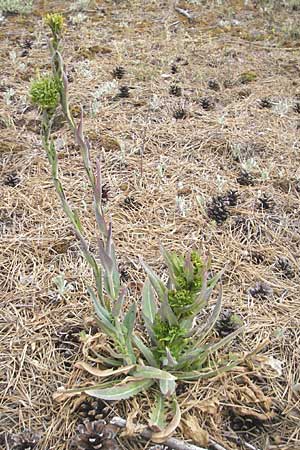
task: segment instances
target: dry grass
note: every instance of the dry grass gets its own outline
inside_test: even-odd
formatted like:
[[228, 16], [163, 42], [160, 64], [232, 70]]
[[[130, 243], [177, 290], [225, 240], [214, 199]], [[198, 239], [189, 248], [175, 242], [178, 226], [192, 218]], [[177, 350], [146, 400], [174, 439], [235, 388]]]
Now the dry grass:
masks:
[[[230, 427], [229, 412], [238, 410], [242, 416], [245, 408], [260, 414], [274, 413], [274, 417], [248, 433], [252, 444], [262, 449], [295, 450], [300, 448], [300, 395], [292, 390], [299, 381], [299, 288], [300, 228], [299, 116], [292, 107], [300, 93], [298, 41], [291, 37], [285, 26], [300, 19], [299, 12], [282, 9], [265, 12], [251, 4], [246, 8], [241, 1], [231, 1], [225, 6], [201, 6], [187, 2], [180, 3], [194, 12], [195, 20], [190, 22], [175, 12], [169, 2], [150, 1], [94, 2], [79, 25], [68, 24], [64, 57], [74, 80], [70, 85], [73, 104], [82, 104], [85, 112], [85, 126], [92, 145], [92, 158], [102, 157], [105, 180], [111, 189], [107, 209], [113, 218], [115, 239], [120, 260], [128, 272], [131, 297], [139, 300], [144, 276], [138, 262], [138, 254], [161, 272], [163, 267], [159, 254], [159, 242], [180, 253], [194, 246], [212, 255], [214, 271], [228, 264], [224, 281], [224, 305], [239, 313], [247, 324], [247, 336], [234, 344], [238, 351], [251, 352], [267, 342], [252, 361], [222, 378], [191, 385], [190, 391], [180, 396], [183, 411], [193, 413], [212, 438], [228, 449], [240, 448]], [[1, 93], [1, 141], [0, 268], [2, 330], [1, 337], [1, 429], [6, 433], [19, 432], [26, 428], [44, 431], [41, 449], [67, 450], [78, 419], [71, 402], [62, 407], [53, 402], [52, 394], [60, 386], [71, 385], [82, 380], [82, 373], [67, 363], [57, 344], [59, 331], [75, 326], [90, 332], [93, 312], [83, 284], [91, 275], [79, 252], [70, 226], [60, 207], [51, 182], [49, 168], [40, 140], [38, 115], [28, 104], [26, 97], [30, 81], [38, 68], [47, 70], [48, 52], [41, 18], [46, 10], [65, 11], [67, 18], [76, 14], [68, 12], [71, 2], [39, 1], [33, 16], [8, 16], [0, 29]], [[95, 244], [95, 231], [89, 193], [79, 155], [65, 123], [57, 122], [57, 134], [62, 148], [59, 153], [63, 180], [70, 200], [82, 214], [91, 245]], [[93, 117], [90, 113], [91, 100], [97, 86], [112, 80], [111, 72], [117, 64], [126, 67], [126, 76], [117, 84], [131, 86], [130, 98], [114, 101], [113, 93], [102, 96], [98, 113]], [[204, 205], [214, 196], [230, 189], [239, 190], [239, 202], [224, 225], [216, 226], [207, 217]], [[255, 186], [240, 187], [236, 181], [241, 165], [236, 155], [243, 161], [255, 158]], [[142, 396], [138, 409], [136, 401], [113, 405], [114, 411], [124, 416], [131, 411], [139, 411], [136, 420], [142, 422], [150, 400]], [[248, 291], [260, 280], [272, 287], [272, 295], [264, 300], [249, 296]], [[289, 258], [295, 272], [294, 278], [288, 279], [275, 269], [277, 257]], [[53, 278], [62, 272], [69, 286], [63, 299], [58, 296]], [[262, 211], [256, 205], [263, 192], [273, 197], [275, 204], [273, 211]], [[262, 356], [272, 356], [283, 363], [281, 376], [268, 366]], [[181, 97], [169, 96], [169, 85], [177, 80], [184, 92]], [[240, 75], [250, 71], [256, 72], [257, 79], [244, 85], [239, 82]], [[5, 185], [6, 176], [12, 173], [20, 176], [20, 184], [14, 187]], [[187, 118], [176, 121], [172, 116], [175, 108], [186, 108]], [[274, 102], [272, 109], [259, 108], [259, 100], [269, 96]], [[123, 448], [148, 448], [135, 440], [123, 441]], [[209, 97], [214, 107], [206, 112], [201, 106], [200, 98]], [[21, 56], [26, 38], [34, 42], [27, 55]], [[220, 91], [210, 90], [206, 84], [212, 79], [219, 83]], [[263, 261], [257, 265], [250, 257], [255, 251], [262, 255]], [[130, 196], [136, 201], [135, 208], [129, 208], [123, 200]], [[171, 74], [171, 66], [179, 56], [177, 74]], [[244, 217], [246, 225], [238, 228], [235, 224], [238, 217]], [[77, 344], [73, 358], [81, 359], [81, 346]], [[15, 90], [9, 102], [6, 95], [9, 89]], [[215, 406], [207, 412], [209, 400], [213, 400]]]

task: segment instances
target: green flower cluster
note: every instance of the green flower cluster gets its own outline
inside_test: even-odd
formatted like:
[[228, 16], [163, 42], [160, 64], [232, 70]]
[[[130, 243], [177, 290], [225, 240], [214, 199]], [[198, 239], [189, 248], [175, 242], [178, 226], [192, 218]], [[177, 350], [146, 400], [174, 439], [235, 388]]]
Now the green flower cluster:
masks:
[[157, 342], [156, 353], [159, 357], [165, 357], [166, 353], [166, 346], [169, 349], [173, 357], [176, 359], [185, 351], [187, 346], [188, 340], [185, 336], [186, 336], [186, 330], [179, 325], [171, 325], [166, 321], [161, 320], [157, 315], [153, 328]]
[[188, 307], [193, 305], [196, 296], [201, 290], [203, 282], [203, 273], [202, 273], [204, 264], [197, 252], [193, 251], [190, 256], [190, 261], [192, 265], [192, 268], [186, 267], [184, 257], [176, 257], [176, 264], [173, 265], [173, 271], [175, 278], [175, 285], [176, 289], [170, 290], [168, 293], [168, 302], [176, 316], [180, 318], [188, 317], [192, 314], [192, 310]]
[[192, 305], [194, 300], [194, 297], [190, 291], [186, 289], [181, 289], [177, 290], [170, 290], [168, 293], [168, 300], [169, 304], [177, 316], [181, 311], [180, 310], [185, 307], [188, 306]]
[[58, 106], [60, 98], [61, 83], [60, 80], [51, 76], [45, 76], [45, 77], [34, 80], [31, 86], [30, 95], [32, 102], [44, 110], [53, 110]]
[[64, 24], [64, 19], [62, 15], [58, 13], [53, 13], [51, 14], [47, 14], [45, 18], [45, 22], [50, 28], [54, 36], [55, 35], [59, 35], [63, 32]]
[[203, 262], [200, 256], [197, 252], [193, 251], [191, 254], [191, 261], [193, 265], [194, 269], [194, 276], [199, 276], [200, 273], [203, 267]]

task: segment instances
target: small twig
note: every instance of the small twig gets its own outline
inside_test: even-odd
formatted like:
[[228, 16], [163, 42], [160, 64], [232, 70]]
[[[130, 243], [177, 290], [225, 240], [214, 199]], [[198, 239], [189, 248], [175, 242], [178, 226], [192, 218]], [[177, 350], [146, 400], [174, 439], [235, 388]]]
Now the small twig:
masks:
[[190, 21], [192, 21], [194, 18], [194, 16], [192, 15], [186, 10], [179, 7], [175, 6], [175, 11], [176, 11], [180, 14], [184, 16]]
[[[205, 448], [196, 446], [192, 444], [185, 443], [182, 441], [178, 440], [174, 438], [168, 438], [163, 444], [169, 447], [170, 449], [175, 450], [208, 450]], [[121, 428], [125, 428], [126, 426], [126, 420], [119, 417], [115, 417], [109, 422], [112, 424], [117, 426]], [[152, 431], [148, 429], [141, 431], [141, 436], [147, 440], [151, 440], [152, 435]], [[221, 450], [220, 447], [218, 450]], [[227, 450], [225, 449], [221, 448], [223, 449], [222, 450]]]
[[211, 447], [212, 445], [214, 449], [217, 450], [226, 450], [225, 448], [213, 440], [210, 439], [209, 442], [210, 440]]

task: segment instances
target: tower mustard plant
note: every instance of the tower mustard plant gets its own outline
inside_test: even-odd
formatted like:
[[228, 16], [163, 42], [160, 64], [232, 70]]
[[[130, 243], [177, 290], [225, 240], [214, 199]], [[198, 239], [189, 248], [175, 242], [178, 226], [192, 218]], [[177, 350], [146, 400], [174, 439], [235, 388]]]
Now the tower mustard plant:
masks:
[[[135, 326], [138, 301], [128, 305], [126, 301], [126, 287], [122, 286], [118, 269], [112, 233], [112, 225], [105, 217], [102, 205], [102, 180], [100, 164], [97, 160], [95, 172], [90, 159], [90, 145], [83, 132], [83, 113], [77, 125], [71, 112], [68, 91], [68, 81], [62, 55], [63, 45], [64, 19], [60, 14], [48, 14], [45, 21], [51, 31], [50, 46], [52, 73], [33, 82], [30, 91], [31, 101], [40, 108], [42, 116], [42, 141], [48, 157], [55, 188], [80, 244], [82, 252], [94, 275], [95, 286], [86, 285], [93, 303], [99, 328], [107, 337], [109, 352], [97, 353], [97, 368], [83, 361], [76, 364], [104, 381], [91, 385], [57, 392], [54, 397], [58, 400], [81, 393], [106, 400], [118, 400], [127, 399], [146, 390], [151, 390], [155, 398], [153, 409], [150, 415], [150, 421], [153, 431], [152, 440], [162, 443], [179, 424], [181, 415], [175, 389], [177, 380], [197, 380], [211, 377], [229, 370], [240, 361], [226, 353], [220, 354], [220, 350], [228, 345], [241, 331], [242, 327], [218, 341], [209, 342], [208, 338], [220, 314], [222, 297], [221, 288], [214, 308], [207, 320], [199, 326], [199, 313], [208, 306], [209, 299], [223, 272], [209, 278], [210, 260], [202, 258], [196, 250], [184, 256], [171, 253], [162, 248], [162, 255], [168, 267], [169, 279], [166, 285], [142, 259], [141, 263], [147, 275], [142, 294], [141, 311], [147, 333], [143, 333]], [[52, 123], [59, 106], [63, 112], [81, 153], [85, 170], [91, 189], [98, 232], [98, 259], [91, 253], [80, 218], [67, 199], [58, 173], [58, 158], [52, 134]], [[174, 410], [173, 418], [166, 428], [166, 405]]]

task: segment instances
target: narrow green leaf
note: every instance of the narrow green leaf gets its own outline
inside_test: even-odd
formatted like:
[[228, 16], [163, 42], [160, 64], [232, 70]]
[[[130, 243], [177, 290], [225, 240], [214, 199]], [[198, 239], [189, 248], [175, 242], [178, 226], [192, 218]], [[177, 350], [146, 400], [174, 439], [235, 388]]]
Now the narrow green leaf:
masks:
[[166, 425], [165, 405], [164, 398], [160, 393], [156, 397], [155, 403], [153, 409], [151, 410], [149, 423], [150, 427], [156, 431], [161, 431]]
[[148, 276], [152, 286], [156, 292], [158, 296], [161, 301], [164, 301], [165, 296], [167, 293], [167, 289], [166, 287], [160, 279], [148, 265], [141, 260], [141, 263]]
[[117, 300], [114, 304], [112, 310], [112, 316], [115, 317], [119, 317], [123, 306], [125, 297], [127, 292], [127, 290], [126, 288], [122, 288], [119, 293], [118, 299]]
[[174, 260], [171, 253], [167, 251], [164, 247], [161, 246], [161, 252], [169, 271], [169, 275], [172, 282], [175, 287], [176, 283], [176, 276], [174, 268], [175, 267]]
[[165, 350], [166, 352], [166, 357], [163, 361], [163, 365], [166, 366], [172, 367], [176, 367], [178, 364], [177, 360], [174, 358], [170, 351], [168, 347], [167, 346]]
[[194, 280], [194, 269], [193, 265], [191, 261], [191, 255], [189, 254], [185, 257], [183, 269], [187, 282], [190, 283]]
[[201, 371], [196, 371], [176, 372], [174, 373], [176, 376], [178, 380], [192, 380], [205, 379], [217, 376], [222, 374], [230, 370], [238, 365], [242, 360], [241, 359], [236, 361], [235, 361], [219, 368], [215, 370]]
[[210, 317], [207, 322], [194, 336], [199, 338], [196, 344], [197, 347], [202, 343], [214, 326], [220, 314], [222, 305], [222, 288], [220, 288], [218, 299], [216, 304]]
[[155, 302], [153, 289], [150, 282], [148, 278], [147, 278], [145, 282], [143, 287], [142, 298], [142, 311], [143, 317], [147, 317], [149, 320], [149, 322], [153, 324], [154, 322], [157, 309]]
[[105, 388], [103, 389], [95, 387], [87, 388], [83, 389], [85, 393], [93, 397], [99, 398], [105, 400], [113, 400], [111, 401], [124, 400], [130, 398], [136, 395], [142, 391], [146, 390], [153, 384], [153, 380], [147, 380], [139, 380], [123, 384], [121, 383], [109, 388]]
[[153, 325], [148, 318], [149, 317], [143, 316], [143, 320], [147, 331], [151, 339], [154, 343], [157, 343], [156, 337], [154, 332], [153, 329]]
[[152, 434], [151, 439], [152, 441], [157, 443], [161, 443], [165, 442], [168, 438], [175, 430], [179, 425], [181, 420], [181, 413], [179, 405], [176, 399], [174, 399], [173, 402], [175, 413], [173, 416], [173, 418], [169, 424], [161, 431]]
[[99, 319], [99, 326], [101, 326], [104, 332], [108, 334], [109, 336], [116, 337], [116, 330], [114, 325], [112, 324], [109, 312], [101, 305], [95, 294], [93, 290], [90, 286], [86, 286], [94, 305], [95, 311]]
[[176, 380], [176, 377], [168, 372], [154, 367], [146, 366], [138, 366], [134, 372], [132, 376], [139, 377], [146, 379], [151, 379], [162, 380], [171, 381]]
[[178, 368], [180, 368], [186, 365], [190, 365], [196, 361], [200, 365], [204, 363], [208, 357], [209, 352], [205, 351], [203, 347], [189, 351], [187, 351], [178, 361]]
[[124, 318], [123, 324], [127, 331], [127, 336], [131, 336], [134, 328], [134, 326], [136, 315], [136, 305], [134, 302], [130, 307], [126, 314]]
[[168, 321], [168, 322], [170, 326], [177, 325], [178, 325], [178, 320], [172, 309], [169, 304], [167, 300], [168, 299], [164, 299], [158, 312], [163, 321]]
[[214, 353], [215, 352], [221, 348], [228, 344], [238, 335], [243, 331], [244, 331], [245, 327], [240, 327], [238, 329], [222, 339], [218, 342], [214, 344], [210, 345], [207, 345], [206, 352], [210, 354]]
[[138, 336], [134, 335], [133, 336], [133, 340], [134, 344], [142, 354], [146, 360], [148, 364], [154, 367], [155, 367], [158, 365], [156, 361], [153, 353], [142, 341]]

